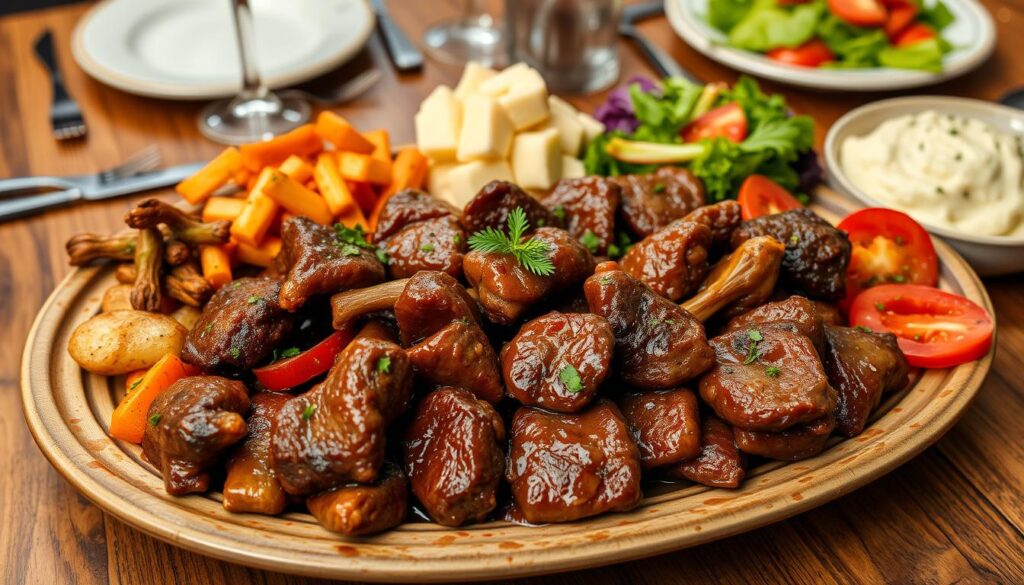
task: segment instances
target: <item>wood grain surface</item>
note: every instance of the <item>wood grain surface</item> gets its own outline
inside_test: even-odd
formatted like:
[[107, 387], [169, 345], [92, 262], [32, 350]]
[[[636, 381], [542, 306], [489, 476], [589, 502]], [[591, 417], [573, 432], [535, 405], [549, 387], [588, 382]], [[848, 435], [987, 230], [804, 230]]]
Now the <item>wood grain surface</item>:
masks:
[[[939, 443], [893, 473], [830, 504], [766, 528], [678, 553], [599, 569], [515, 582], [540, 583], [838, 583], [1024, 583], [1024, 364], [1024, 275], [986, 280], [997, 314], [999, 336], [994, 368], [981, 393], [958, 425]], [[25, 428], [18, 397], [18, 361], [32, 318], [56, 283], [68, 272], [62, 244], [72, 232], [116, 230], [131, 200], [119, 200], [74, 208], [0, 226], [0, 351], [5, 358], [0, 366], [0, 568], [3, 583], [267, 583], [308, 583], [313, 581], [215, 561], [153, 540], [106, 516], [79, 495], [48, 465]], [[0, 18], [0, 177], [91, 172], [112, 165], [149, 144], [158, 144], [168, 165], [209, 158], [219, 147], [199, 137], [194, 118], [201, 104], [165, 102], [131, 96], [93, 82], [74, 66], [67, 46], [74, 23], [89, 5], [75, 5]], [[412, 140], [411, 116], [421, 98], [438, 82], [454, 83], [460, 69], [429, 61], [421, 74], [396, 75], [376, 39], [356, 62], [319, 80], [328, 86], [372, 62], [386, 74], [382, 84], [341, 110], [360, 127], [386, 127], [398, 142]], [[1024, 80], [1024, 3], [1020, 0], [983, 0], [995, 18], [1000, 39], [995, 55], [973, 74], [932, 88], [928, 92], [994, 99]], [[69, 88], [82, 105], [90, 130], [87, 142], [60, 146], [49, 136], [49, 82], [30, 52], [34, 37], [46, 27], [53, 28]], [[819, 123], [819, 143], [830, 123], [847, 110], [881, 95], [802, 91], [766, 84], [769, 89], [784, 92], [796, 110], [813, 115]], [[736, 74], [696, 54], [675, 37], [664, 20], [655, 19], [640, 28], [702, 79], [734, 80]], [[430, 22], [456, 13], [459, 1], [391, 0], [394, 15], [415, 39]], [[632, 47], [621, 47], [624, 76], [650, 71]], [[572, 100], [582, 107], [594, 107], [604, 96]]]

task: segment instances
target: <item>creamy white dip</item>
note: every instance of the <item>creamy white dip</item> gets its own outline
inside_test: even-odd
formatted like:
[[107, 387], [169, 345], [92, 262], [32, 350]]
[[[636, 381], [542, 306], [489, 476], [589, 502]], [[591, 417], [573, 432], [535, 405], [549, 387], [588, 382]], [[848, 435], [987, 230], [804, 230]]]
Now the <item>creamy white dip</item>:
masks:
[[1024, 236], [1024, 137], [999, 131], [979, 120], [929, 110], [886, 121], [865, 137], [848, 137], [841, 146], [840, 164], [852, 183], [867, 195], [885, 205], [905, 212], [920, 221], [968, 234], [1003, 236]]

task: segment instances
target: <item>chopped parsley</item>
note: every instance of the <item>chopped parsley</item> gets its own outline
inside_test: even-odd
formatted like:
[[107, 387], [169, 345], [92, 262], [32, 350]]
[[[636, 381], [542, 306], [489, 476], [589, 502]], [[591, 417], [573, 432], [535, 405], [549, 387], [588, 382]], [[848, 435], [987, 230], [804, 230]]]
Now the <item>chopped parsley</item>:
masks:
[[789, 240], [791, 244], [795, 245], [799, 243], [800, 241], [800, 236], [795, 233], [790, 236]]
[[290, 347], [283, 350], [278, 353], [276, 349], [274, 352], [274, 359], [284, 359], [294, 357], [300, 354], [301, 352], [298, 347]]
[[539, 276], [551, 276], [554, 272], [554, 265], [549, 256], [550, 250], [549, 244], [539, 239], [529, 238], [524, 240], [523, 235], [527, 232], [529, 225], [525, 212], [521, 207], [517, 207], [509, 215], [507, 220], [508, 228], [508, 234], [493, 227], [489, 227], [472, 235], [469, 240], [470, 249], [484, 253], [503, 253], [512, 255], [518, 263], [530, 272]]
[[253, 305], [261, 301], [263, 301], [263, 298], [257, 295], [253, 295], [247, 298], [247, 300], [249, 305]]
[[766, 366], [765, 370], [765, 374], [770, 377], [774, 378], [778, 377], [781, 371], [779, 367], [773, 366]]
[[308, 403], [301, 415], [302, 421], [309, 421], [315, 413], [317, 409], [317, 406], [311, 403]]
[[886, 307], [884, 303], [880, 302], [876, 302], [875, 304], [874, 302], [874, 307], [879, 311], [885, 311]]
[[387, 356], [385, 356], [378, 359], [376, 365], [376, 369], [378, 373], [386, 374], [390, 372], [391, 358]]
[[747, 331], [748, 342], [746, 359], [742, 362], [746, 365], [752, 364], [760, 358], [760, 352], [758, 346], [759, 342], [763, 340], [762, 334], [757, 329], [751, 329]]
[[387, 253], [384, 249], [380, 248], [375, 248], [375, 254], [377, 258], [380, 263], [386, 266], [390, 264], [390, 259]]
[[462, 242], [462, 236], [457, 233], [452, 236], [452, 242], [457, 245], [461, 244]]
[[134, 391], [140, 384], [143, 378], [141, 376], [133, 382], [127, 389], [127, 393], [130, 393]]
[[566, 211], [562, 205], [558, 205], [552, 210], [552, 214], [558, 219], [564, 221], [566, 217]]
[[860, 325], [855, 326], [856, 331], [857, 330], [866, 333], [872, 333], [873, 331], [872, 329], [866, 326]]
[[559, 371], [558, 375], [560, 380], [569, 392], [575, 394], [581, 392], [583, 389], [583, 385], [581, 377], [575, 367], [570, 364], [565, 364]]
[[591, 253], [596, 254], [601, 244], [600, 240], [589, 228], [579, 239], [580, 243], [584, 245]]
[[610, 276], [604, 276], [599, 279], [600, 284], [605, 285], [611, 284], [612, 280]]
[[162, 417], [160, 413], [155, 413], [148, 417], [148, 422], [150, 426], [156, 426], [160, 421]]
[[230, 354], [232, 358], [237, 359], [239, 358], [241, 354], [241, 350], [237, 347], [231, 347], [229, 351]]
[[204, 332], [207, 333], [211, 332], [213, 327], [213, 323], [208, 323], [204, 328]]
[[653, 192], [656, 193], [661, 193], [665, 191], [667, 187], [664, 183], [656, 183], [653, 187]]
[[340, 247], [340, 253], [344, 256], [358, 256], [360, 253], [360, 249], [358, 246], [350, 244], [342, 244]]
[[421, 251], [422, 251], [427, 253], [432, 252], [435, 250], [435, 246], [432, 244], [428, 243], [421, 246]]

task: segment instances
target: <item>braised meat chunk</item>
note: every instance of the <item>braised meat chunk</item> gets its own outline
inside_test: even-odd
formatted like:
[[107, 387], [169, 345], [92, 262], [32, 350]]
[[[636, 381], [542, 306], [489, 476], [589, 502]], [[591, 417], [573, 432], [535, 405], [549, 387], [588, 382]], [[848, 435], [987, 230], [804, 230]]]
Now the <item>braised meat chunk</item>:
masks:
[[826, 344], [823, 360], [826, 372], [831, 383], [837, 392], [837, 432], [851, 438], [863, 430], [871, 413], [878, 405], [884, 392], [900, 389], [907, 384], [909, 367], [892, 334], [869, 332], [851, 328], [827, 326], [825, 330]]
[[172, 495], [206, 492], [210, 481], [209, 468], [221, 460], [230, 448], [246, 436], [246, 424], [243, 416], [249, 407], [248, 391], [242, 383], [215, 376], [194, 376], [180, 379], [158, 395], [149, 408], [142, 446], [144, 455], [161, 471], [167, 492]]
[[528, 521], [533, 523], [566, 522], [610, 511], [625, 511], [635, 506], [642, 497], [640, 481], [640, 456], [619, 411], [611, 401], [601, 399], [580, 414], [556, 414], [532, 407], [522, 407], [515, 413], [512, 424], [509, 464], [506, 474], [515, 503]]
[[530, 225], [534, 227], [560, 227], [564, 224], [554, 213], [515, 184], [507, 181], [492, 181], [483, 187], [464, 207], [461, 216], [461, 224], [470, 235], [488, 228], [504, 229], [509, 215], [515, 208], [522, 208]]
[[526, 323], [511, 341], [501, 349], [501, 364], [508, 393], [524, 405], [534, 405], [558, 412], [575, 412], [581, 410], [592, 400], [609, 371], [615, 339], [611, 327], [605, 319], [593, 314], [566, 314], [553, 312]]
[[824, 336], [824, 325], [818, 312], [816, 303], [804, 297], [794, 295], [784, 300], [770, 302], [730, 320], [725, 330], [729, 331], [746, 330], [762, 325], [777, 325], [789, 328], [808, 337], [819, 351], [823, 348]]
[[420, 271], [408, 280], [394, 305], [394, 311], [401, 333], [403, 344], [410, 345], [432, 335], [454, 321], [464, 320], [473, 323], [480, 323], [479, 311], [477, 303], [459, 282], [449, 274], [433, 271]]
[[385, 279], [385, 269], [370, 246], [343, 241], [332, 227], [320, 225], [305, 217], [295, 217], [285, 222], [282, 227], [283, 253], [288, 265], [287, 275], [280, 291], [280, 305], [291, 312], [298, 309], [312, 296], [320, 294], [331, 294], [354, 288], [361, 288], [381, 282]]
[[405, 189], [388, 198], [380, 212], [373, 237], [374, 242], [379, 242], [389, 237], [408, 225], [419, 222], [449, 216], [458, 217], [458, 211], [452, 206], [440, 199], [422, 191], [414, 189]]
[[734, 200], [726, 200], [715, 204], [702, 206], [694, 210], [683, 217], [684, 220], [704, 224], [712, 231], [712, 244], [715, 249], [722, 250], [728, 247], [733, 231], [742, 223], [741, 206]]
[[233, 373], [250, 369], [267, 357], [292, 329], [293, 317], [279, 305], [278, 301], [281, 285], [279, 281], [267, 278], [239, 278], [218, 290], [204, 308], [200, 316], [186, 337], [182, 352], [182, 359], [209, 372]]
[[430, 394], [421, 402], [407, 431], [403, 445], [405, 467], [414, 494], [435, 521], [446, 526], [457, 526], [470, 522], [481, 522], [496, 507], [498, 487], [504, 470], [504, 453], [502, 447], [506, 435], [501, 418], [490, 404], [478, 399], [466, 390], [453, 388], [442, 388]]
[[437, 386], [451, 386], [467, 389], [479, 398], [491, 403], [498, 403], [504, 396], [504, 392], [498, 358], [487, 337], [478, 325], [467, 320], [455, 320], [436, 333], [408, 349], [407, 354], [419, 377]]
[[405, 410], [411, 394], [412, 370], [404, 351], [392, 342], [358, 336], [338, 356], [326, 379], [306, 393], [293, 398], [281, 408], [273, 426], [271, 441], [271, 465], [285, 491], [294, 495], [310, 494], [351, 482], [370, 483], [378, 478], [384, 455], [386, 428], [391, 421]]
[[712, 241], [711, 230], [703, 224], [678, 220], [635, 244], [625, 255], [620, 262], [623, 271], [646, 284], [657, 293], [673, 301], [678, 301], [694, 292], [702, 283], [709, 270], [709, 251]]
[[785, 247], [769, 235], [744, 241], [738, 248], [715, 264], [697, 294], [684, 302], [682, 306], [703, 322], [720, 312], [727, 317], [744, 313], [762, 304], [769, 299], [774, 292]]
[[489, 252], [471, 251], [465, 256], [464, 271], [466, 278], [476, 289], [480, 304], [489, 320], [495, 323], [509, 325], [515, 322], [529, 308], [550, 295], [580, 282], [594, 271], [595, 259], [586, 248], [565, 231], [557, 228], [539, 228], [533, 232], [531, 237], [547, 244], [549, 257], [554, 267], [553, 274], [546, 276], [537, 275], [522, 266], [512, 254], [501, 252]]
[[643, 468], [648, 469], [695, 458], [701, 451], [699, 414], [697, 396], [687, 388], [662, 391], [626, 394], [618, 401], [632, 436], [639, 449]]
[[640, 389], [666, 389], [676, 387], [702, 373], [714, 363], [714, 353], [707, 341], [703, 325], [684, 309], [657, 294], [644, 284], [620, 270], [599, 270], [584, 283], [584, 290], [591, 312], [606, 318], [616, 337], [614, 372], [625, 382]]
[[249, 434], [232, 455], [227, 466], [227, 474], [223, 489], [223, 505], [228, 511], [274, 515], [283, 511], [288, 502], [288, 498], [270, 466], [270, 439], [272, 423], [280, 410], [291, 397], [287, 394], [272, 392], [261, 392], [251, 397], [246, 426]]
[[349, 536], [356, 536], [376, 533], [395, 527], [403, 521], [407, 513], [408, 484], [404, 474], [399, 466], [389, 462], [385, 462], [378, 479], [375, 483], [366, 485], [350, 484], [334, 488], [308, 498], [306, 504], [309, 511], [325, 529]]
[[816, 350], [808, 337], [782, 327], [762, 326], [754, 328], [726, 333], [710, 340], [716, 355], [716, 365], [699, 381], [700, 395], [722, 419], [737, 427], [749, 430], [778, 431], [800, 423], [806, 423], [822, 418], [832, 409], [829, 385]]
[[467, 238], [457, 219], [453, 216], [449, 215], [408, 224], [390, 236], [380, 241], [380, 245], [389, 257], [388, 270], [393, 278], [407, 278], [421, 270], [441, 271], [457, 278], [462, 275], [464, 254], [466, 250]]
[[669, 476], [690, 480], [710, 487], [737, 488], [745, 477], [746, 465], [746, 456], [737, 449], [733, 427], [713, 415], [705, 417], [701, 429], [701, 445], [700, 452], [695, 458], [678, 464], [669, 468]]
[[[595, 254], [602, 255], [607, 253], [608, 247], [615, 240], [615, 216], [621, 197], [621, 188], [617, 183], [602, 177], [589, 176], [581, 178], [560, 180], [543, 202], [553, 213], [556, 217], [564, 216], [567, 230], [574, 237], [582, 241], [592, 241], [591, 251]], [[588, 232], [593, 235], [587, 237]]]
[[808, 458], [821, 452], [836, 425], [834, 409], [835, 391], [829, 387], [828, 392], [830, 403], [830, 408], [825, 416], [809, 423], [795, 425], [784, 430], [775, 432], [747, 430], [738, 428], [734, 429], [736, 443], [739, 449], [746, 453], [786, 461], [793, 461]]
[[846, 273], [851, 253], [851, 245], [847, 236], [809, 209], [802, 208], [771, 215], [762, 216], [745, 222], [733, 232], [731, 242], [734, 248], [750, 238], [768, 235], [782, 242], [786, 247], [782, 265], [782, 283], [793, 291], [803, 293], [809, 297], [828, 300], [838, 300], [844, 296]]
[[705, 204], [704, 184], [689, 170], [670, 166], [665, 166], [650, 174], [626, 175], [610, 178], [622, 187], [622, 198], [621, 213], [626, 223], [632, 231], [641, 237], [646, 237]]

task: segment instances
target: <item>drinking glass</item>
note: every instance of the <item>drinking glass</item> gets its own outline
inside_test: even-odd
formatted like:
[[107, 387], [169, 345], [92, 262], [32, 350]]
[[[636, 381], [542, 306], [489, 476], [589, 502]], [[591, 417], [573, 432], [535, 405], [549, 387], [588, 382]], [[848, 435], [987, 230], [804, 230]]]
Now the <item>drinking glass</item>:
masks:
[[617, 43], [621, 0], [506, 0], [506, 17], [510, 60], [523, 61], [538, 70], [552, 90], [568, 93], [591, 93], [607, 88], [618, 79], [620, 69]]
[[232, 0], [233, 8], [232, 14], [239, 48], [239, 54], [242, 72], [242, 89], [237, 97], [213, 102], [203, 109], [199, 116], [199, 128], [203, 135], [217, 142], [228, 144], [241, 144], [266, 140], [300, 126], [311, 118], [311, 109], [309, 103], [295, 96], [282, 97], [268, 90], [259, 73], [255, 58], [255, 33], [250, 0]]
[[461, 16], [457, 21], [435, 25], [424, 33], [424, 41], [429, 53], [438, 60], [455, 64], [464, 64], [470, 61], [474, 61], [486, 66], [502, 65], [507, 63], [503, 31], [495, 25], [494, 19], [485, 9], [485, 0], [465, 0]]

